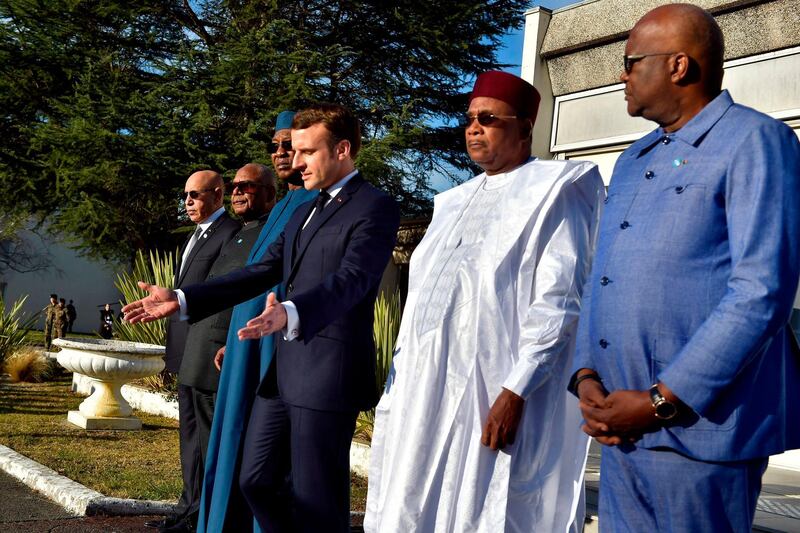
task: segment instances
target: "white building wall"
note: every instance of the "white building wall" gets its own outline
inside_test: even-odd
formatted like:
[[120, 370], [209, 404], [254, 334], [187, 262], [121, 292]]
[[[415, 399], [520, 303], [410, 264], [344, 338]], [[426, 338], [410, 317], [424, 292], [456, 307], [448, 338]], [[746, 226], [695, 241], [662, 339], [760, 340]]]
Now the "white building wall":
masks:
[[[95, 261], [80, 257], [63, 243], [51, 238], [41, 239], [27, 231], [22, 236], [48, 261], [49, 269], [26, 273], [7, 272], [0, 276], [0, 284], [7, 309], [21, 296], [28, 295], [24, 309], [26, 313], [32, 314], [41, 310], [49, 303], [49, 294], [54, 293], [68, 302], [72, 298], [77, 311], [77, 318], [72, 331], [89, 333], [97, 330], [99, 326], [99, 310], [106, 302], [115, 304], [112, 308], [118, 311], [121, 296], [114, 286], [116, 273], [122, 271], [123, 267], [99, 261]], [[43, 314], [38, 323], [39, 329], [44, 327]]]

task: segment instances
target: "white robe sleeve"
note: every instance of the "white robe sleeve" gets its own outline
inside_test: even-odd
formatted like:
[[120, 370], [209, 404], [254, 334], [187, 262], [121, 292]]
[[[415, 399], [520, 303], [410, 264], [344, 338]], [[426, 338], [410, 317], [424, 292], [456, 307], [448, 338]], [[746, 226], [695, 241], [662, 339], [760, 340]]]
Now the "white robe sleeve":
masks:
[[[502, 386], [525, 399], [546, 382], [554, 371], [560, 369], [559, 358], [568, 355], [565, 350], [574, 335], [580, 308], [580, 292], [586, 278], [592, 252], [593, 208], [580, 194], [577, 187], [571, 186], [564, 189], [550, 210], [542, 226], [538, 240], [541, 252], [532, 251], [529, 264], [535, 261], [532, 283], [531, 300], [520, 319], [519, 356], [511, 371]], [[518, 283], [527, 282], [521, 278]]]

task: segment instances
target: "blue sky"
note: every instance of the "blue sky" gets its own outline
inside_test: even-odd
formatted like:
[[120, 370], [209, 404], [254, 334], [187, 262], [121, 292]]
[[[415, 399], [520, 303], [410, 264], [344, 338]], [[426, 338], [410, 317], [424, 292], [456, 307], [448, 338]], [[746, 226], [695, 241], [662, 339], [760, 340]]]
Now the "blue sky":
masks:
[[[524, 37], [524, 26], [508, 34], [503, 40], [503, 49], [499, 52], [498, 57], [501, 62], [512, 65], [504, 70], [519, 76]], [[531, 7], [539, 5], [551, 9], [559, 8], [570, 4], [579, 3], [574, 0], [554, 0], [550, 1], [532, 2]]]

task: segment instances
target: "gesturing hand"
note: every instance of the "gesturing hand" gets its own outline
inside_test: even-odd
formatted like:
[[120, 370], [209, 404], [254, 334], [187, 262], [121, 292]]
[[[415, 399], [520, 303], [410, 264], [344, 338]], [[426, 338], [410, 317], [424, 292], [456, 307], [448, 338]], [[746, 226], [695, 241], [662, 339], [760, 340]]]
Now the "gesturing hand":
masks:
[[172, 315], [180, 310], [180, 306], [176, 295], [172, 290], [154, 285], [149, 284], [139, 281], [138, 286], [149, 293], [149, 296], [130, 303], [123, 307], [122, 311], [125, 315], [123, 319], [132, 324], [139, 322], [151, 322]]
[[274, 292], [270, 292], [267, 298], [265, 310], [259, 316], [254, 318], [247, 322], [246, 326], [238, 331], [238, 337], [240, 340], [251, 339], [256, 339], [271, 334], [284, 328], [287, 323], [287, 314], [284, 307], [277, 299]]
[[524, 399], [504, 387], [490, 409], [481, 439], [482, 444], [494, 450], [500, 449], [507, 445], [513, 444], [518, 426], [523, 412], [524, 404]]

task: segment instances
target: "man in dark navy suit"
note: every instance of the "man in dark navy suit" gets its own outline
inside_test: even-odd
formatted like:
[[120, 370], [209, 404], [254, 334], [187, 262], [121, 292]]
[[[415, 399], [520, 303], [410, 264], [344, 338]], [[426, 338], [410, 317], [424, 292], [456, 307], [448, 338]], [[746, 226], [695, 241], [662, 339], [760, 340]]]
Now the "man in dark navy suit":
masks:
[[[375, 406], [375, 349], [372, 335], [373, 309], [380, 279], [393, 249], [400, 217], [397, 205], [390, 197], [365, 182], [353, 165], [361, 139], [358, 121], [347, 108], [331, 104], [319, 104], [297, 113], [292, 124], [292, 145], [296, 151], [293, 166], [301, 173], [305, 189], [320, 189], [320, 195], [305, 208], [300, 207], [260, 262], [208, 282], [175, 291], [140, 283], [151, 295], [123, 308], [129, 322], [152, 321], [178, 312], [192, 322], [255, 296], [283, 279], [287, 301], [280, 302], [270, 293], [264, 312], [239, 332], [240, 338], [256, 338], [278, 331], [284, 332], [274, 360], [262, 383], [253, 409], [244, 443], [240, 485], [262, 529], [266, 531], [349, 531], [349, 448], [358, 411]], [[285, 494], [286, 480], [290, 473], [289, 495]]]

